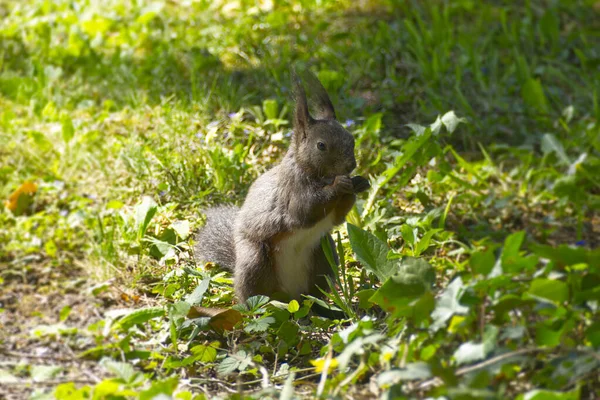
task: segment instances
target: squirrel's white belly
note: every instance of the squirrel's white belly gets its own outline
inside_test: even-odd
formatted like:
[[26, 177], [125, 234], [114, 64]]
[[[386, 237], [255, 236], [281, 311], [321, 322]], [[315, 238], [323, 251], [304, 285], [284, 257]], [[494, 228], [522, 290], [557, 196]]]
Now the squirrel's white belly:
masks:
[[299, 299], [301, 294], [307, 294], [309, 290], [309, 286], [311, 279], [310, 273], [313, 268], [311, 264], [313, 252], [316, 246], [320, 246], [320, 239], [333, 228], [333, 211], [327, 215], [327, 216], [312, 227], [294, 231], [291, 235], [280, 241], [274, 249], [275, 264], [279, 282], [282, 290], [292, 298]]

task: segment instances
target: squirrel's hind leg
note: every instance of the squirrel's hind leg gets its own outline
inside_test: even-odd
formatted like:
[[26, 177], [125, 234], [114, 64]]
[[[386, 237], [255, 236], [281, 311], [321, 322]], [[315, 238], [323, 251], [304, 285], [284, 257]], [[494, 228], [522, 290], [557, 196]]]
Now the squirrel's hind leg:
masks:
[[245, 302], [247, 298], [256, 295], [265, 295], [269, 296], [278, 290], [277, 274], [273, 271], [272, 262], [269, 256], [269, 249], [267, 244], [261, 242], [257, 243], [246, 239], [238, 239], [236, 242], [236, 255], [234, 277], [234, 287], [237, 298], [241, 302]]

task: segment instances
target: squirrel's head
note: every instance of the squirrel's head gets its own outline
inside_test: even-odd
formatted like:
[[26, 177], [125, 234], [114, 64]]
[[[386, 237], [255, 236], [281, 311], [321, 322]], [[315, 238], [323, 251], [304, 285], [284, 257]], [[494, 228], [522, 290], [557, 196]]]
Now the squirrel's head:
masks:
[[314, 117], [309, 113], [308, 101], [300, 79], [292, 72], [295, 100], [295, 109], [293, 147], [295, 159], [299, 166], [310, 175], [317, 178], [332, 178], [339, 175], [349, 175], [356, 167], [356, 162], [354, 154], [354, 138], [336, 119], [335, 110], [327, 93], [317, 77], [307, 71], [303, 76], [308, 86], [313, 109]]

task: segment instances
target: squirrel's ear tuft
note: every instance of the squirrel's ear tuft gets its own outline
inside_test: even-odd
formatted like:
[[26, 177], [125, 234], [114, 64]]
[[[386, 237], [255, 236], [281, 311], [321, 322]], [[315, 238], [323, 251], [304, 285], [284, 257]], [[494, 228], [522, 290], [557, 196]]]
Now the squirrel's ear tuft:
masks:
[[316, 118], [323, 120], [336, 120], [336, 114], [333, 105], [325, 89], [317, 77], [310, 71], [306, 70], [303, 74], [303, 78], [307, 85], [313, 111]]
[[291, 73], [293, 88], [293, 92], [295, 104], [294, 123], [294, 128], [296, 139], [302, 139], [306, 138], [309, 125], [313, 120], [309, 113], [307, 98], [303, 85], [294, 69], [292, 69]]

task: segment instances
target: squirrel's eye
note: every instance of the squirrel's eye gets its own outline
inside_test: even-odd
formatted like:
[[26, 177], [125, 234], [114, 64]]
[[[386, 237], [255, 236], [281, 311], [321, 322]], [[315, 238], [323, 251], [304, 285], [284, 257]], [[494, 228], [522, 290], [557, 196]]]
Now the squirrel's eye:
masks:
[[326, 149], [326, 144], [322, 142], [318, 142], [317, 144], [317, 148], [322, 151], [325, 151]]

